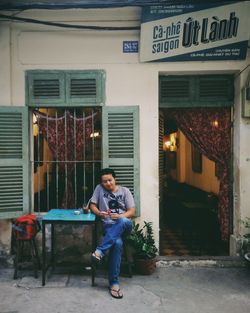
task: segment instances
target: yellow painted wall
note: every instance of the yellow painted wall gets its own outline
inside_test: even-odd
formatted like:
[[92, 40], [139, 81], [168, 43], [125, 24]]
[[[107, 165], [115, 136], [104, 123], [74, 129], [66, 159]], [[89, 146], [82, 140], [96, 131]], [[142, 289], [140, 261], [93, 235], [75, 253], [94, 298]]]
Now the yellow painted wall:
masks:
[[191, 144], [181, 131], [178, 132], [179, 143], [179, 147], [177, 150], [177, 166], [176, 175], [177, 181], [186, 183], [201, 189], [207, 192], [212, 192], [218, 195], [219, 189], [219, 179], [215, 175], [215, 163], [203, 155], [202, 156], [202, 173], [196, 173], [192, 171]]
[[[34, 186], [33, 185], [34, 190], [34, 194], [35, 193], [44, 189], [45, 187], [45, 179], [44, 181], [45, 174], [46, 172], [50, 172], [51, 164], [52, 163], [46, 163], [45, 160], [47, 160], [49, 162], [53, 160], [53, 157], [51, 152], [49, 148], [46, 140], [44, 138], [43, 143], [43, 159], [44, 161], [42, 166], [37, 167], [37, 171], [38, 172], [34, 173], [34, 178], [33, 182]], [[33, 125], [33, 134], [34, 136], [37, 135], [38, 131], [37, 125]], [[54, 111], [53, 109], [49, 109], [48, 112], [48, 114], [52, 114], [52, 116]], [[45, 113], [47, 112], [46, 109], [40, 109], [41, 112]]]
[[[45, 175], [43, 175], [47, 172], [50, 172], [51, 164], [52, 163], [49, 163], [43, 162], [43, 165], [38, 167], [36, 173], [34, 173], [34, 191], [35, 193], [44, 189], [45, 187], [45, 178], [44, 180]], [[44, 156], [44, 160], [46, 156], [46, 160], [51, 161], [53, 160], [53, 157], [49, 149], [46, 141], [44, 140], [43, 146]], [[46, 150], [47, 152], [47, 158], [46, 155]], [[40, 189], [39, 187], [40, 185]]]

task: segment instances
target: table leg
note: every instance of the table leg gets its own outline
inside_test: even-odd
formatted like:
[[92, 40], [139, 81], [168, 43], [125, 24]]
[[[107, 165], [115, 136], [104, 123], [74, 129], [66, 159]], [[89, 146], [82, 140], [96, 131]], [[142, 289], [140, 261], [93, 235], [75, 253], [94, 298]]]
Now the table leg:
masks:
[[[96, 221], [93, 226], [93, 223], [92, 226], [92, 251], [93, 253], [96, 247], [97, 241], [97, 234]], [[92, 282], [92, 286], [95, 286], [95, 280], [96, 270], [95, 265], [91, 259], [91, 270]]]
[[46, 238], [45, 225], [45, 224], [42, 220], [42, 286], [46, 285], [45, 284], [46, 267]]
[[54, 225], [52, 222], [51, 227], [51, 260], [52, 270], [54, 270], [55, 265], [54, 261], [55, 263], [54, 251], [55, 253], [55, 234]]
[[95, 221], [94, 226], [94, 245], [93, 249], [95, 250], [95, 249], [97, 245], [97, 221]]

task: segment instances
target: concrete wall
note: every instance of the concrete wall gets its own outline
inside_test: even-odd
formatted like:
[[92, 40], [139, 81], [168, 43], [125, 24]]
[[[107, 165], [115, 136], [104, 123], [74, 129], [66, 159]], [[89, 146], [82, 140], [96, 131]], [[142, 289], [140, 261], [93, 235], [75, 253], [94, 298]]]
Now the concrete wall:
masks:
[[[245, 229], [242, 222], [245, 218], [250, 216], [250, 204], [249, 200], [250, 180], [250, 147], [249, 143], [250, 129], [250, 118], [241, 118], [241, 108], [242, 96], [241, 91], [243, 86], [246, 86], [247, 80], [247, 75], [249, 75], [249, 68], [236, 77], [235, 82], [235, 87], [236, 93], [235, 97], [237, 105], [235, 106], [234, 123], [234, 145], [233, 149], [234, 163], [234, 187], [233, 191], [234, 203], [234, 220], [232, 242], [231, 250], [233, 255], [236, 249], [235, 246], [239, 235], [245, 234], [247, 231], [249, 234], [249, 230]], [[248, 58], [249, 61], [249, 55]]]
[[[235, 73], [244, 68], [249, 62], [249, 54], [246, 61], [200, 62], [150, 63], [143, 64], [139, 63], [138, 54], [127, 54], [122, 52], [122, 40], [139, 40], [139, 32], [135, 31], [117, 32], [108, 32], [69, 30], [31, 24], [0, 22], [0, 105], [10, 105], [25, 106], [25, 71], [31, 69], [84, 69], [103, 69], [106, 73], [106, 106], [140, 105], [140, 150], [141, 200], [141, 220], [153, 221], [156, 241], [159, 242], [158, 163], [158, 78], [160, 74], [194, 74]], [[236, 143], [234, 151], [235, 169], [238, 179], [235, 183], [235, 191], [238, 197], [235, 201], [236, 217], [250, 215], [249, 210], [247, 192], [250, 186], [250, 168], [247, 159], [250, 155], [250, 147], [248, 140], [250, 133], [249, 121], [240, 119], [240, 89], [244, 83], [246, 71], [238, 77], [236, 85], [236, 97], [235, 106], [236, 110], [235, 133], [235, 139]], [[140, 9], [132, 8], [122, 8], [120, 9], [90, 10], [45, 11], [33, 10], [21, 12], [18, 16], [80, 24], [109, 25], [115, 26], [138, 25], [140, 18]], [[235, 230], [239, 234], [237, 218], [235, 220]]]

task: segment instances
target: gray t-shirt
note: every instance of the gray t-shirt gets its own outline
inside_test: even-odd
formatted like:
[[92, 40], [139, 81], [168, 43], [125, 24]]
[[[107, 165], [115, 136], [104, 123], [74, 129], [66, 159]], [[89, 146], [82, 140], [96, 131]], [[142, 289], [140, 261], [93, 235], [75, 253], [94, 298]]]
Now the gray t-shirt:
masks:
[[[97, 185], [92, 196], [90, 200], [90, 202], [96, 204], [99, 210], [102, 211], [108, 212], [109, 208], [110, 209], [112, 213], [116, 213], [121, 214], [126, 212], [128, 208], [134, 208], [135, 206], [134, 200], [132, 195], [129, 189], [125, 187], [121, 186], [118, 186], [118, 190], [115, 192], [110, 192], [103, 188], [101, 184], [100, 184], [98, 185]], [[108, 218], [106, 218], [102, 220], [105, 223], [114, 223], [116, 222]]]

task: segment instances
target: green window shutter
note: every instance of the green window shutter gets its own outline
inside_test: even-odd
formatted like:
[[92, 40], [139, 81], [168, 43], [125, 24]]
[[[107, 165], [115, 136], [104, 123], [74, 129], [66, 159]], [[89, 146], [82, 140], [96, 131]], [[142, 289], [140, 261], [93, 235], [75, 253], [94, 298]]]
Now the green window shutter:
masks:
[[234, 79], [232, 75], [202, 75], [192, 76], [189, 75], [185, 76], [161, 76], [159, 83], [159, 92], [160, 106], [161, 108], [188, 107], [217, 107], [232, 106], [234, 101]]
[[73, 105], [102, 105], [104, 101], [104, 72], [100, 71], [73, 71], [71, 72], [66, 72], [66, 100], [68, 104]]
[[218, 75], [216, 76], [202, 76], [198, 79], [197, 84], [197, 100], [206, 102], [210, 101], [213, 103], [218, 103], [218, 105], [222, 104], [229, 105], [229, 106], [233, 104], [234, 98], [234, 78], [231, 76]]
[[113, 107], [103, 107], [103, 167], [109, 167], [115, 170], [117, 177], [117, 182], [122, 185], [128, 187], [134, 196], [136, 205], [136, 215], [140, 216], [140, 198], [139, 175], [139, 107], [135, 106], [119, 107]]
[[27, 102], [29, 106], [33, 106], [35, 107], [43, 105], [44, 106], [57, 106], [64, 105], [66, 100], [65, 89], [65, 74], [61, 71], [27, 71], [26, 76], [26, 88]]
[[29, 153], [28, 144], [28, 107], [0, 107], [0, 218], [13, 218], [28, 212], [29, 208], [29, 182], [28, 151]]
[[164, 76], [160, 77], [160, 106], [162, 107], [169, 106], [167, 107], [173, 106], [177, 106], [181, 103], [188, 102], [192, 101], [192, 82], [188, 77], [182, 76]]
[[105, 100], [105, 72], [100, 70], [84, 71], [40, 70], [30, 70], [26, 72], [26, 102], [28, 106], [36, 107], [69, 106], [92, 106], [103, 105]]

